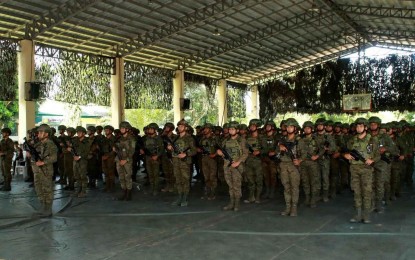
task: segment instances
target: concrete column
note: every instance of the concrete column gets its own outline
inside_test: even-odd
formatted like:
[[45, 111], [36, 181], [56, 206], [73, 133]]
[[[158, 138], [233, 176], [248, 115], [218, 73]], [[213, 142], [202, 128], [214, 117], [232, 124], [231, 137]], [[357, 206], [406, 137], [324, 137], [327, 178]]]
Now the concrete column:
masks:
[[34, 47], [34, 42], [30, 40], [23, 40], [20, 42], [21, 50], [17, 55], [18, 59], [18, 88], [19, 110], [19, 115], [18, 136], [19, 142], [22, 142], [24, 137], [26, 137], [27, 130], [34, 128], [35, 124], [35, 101], [25, 101], [25, 82], [29, 82], [34, 81], [35, 75]]
[[114, 128], [118, 128], [120, 122], [125, 120], [124, 107], [125, 102], [124, 79], [124, 59], [118, 56], [115, 60], [116, 67], [115, 68], [115, 75], [111, 75], [111, 103], [112, 121], [112, 125]]
[[175, 124], [182, 119], [184, 115], [183, 111], [181, 111], [181, 107], [180, 100], [182, 98], [184, 98], [184, 71], [182, 70], [178, 70], [175, 72], [175, 76], [173, 80], [173, 100], [174, 120], [174, 124]]
[[218, 107], [218, 125], [222, 126], [223, 124], [227, 122], [227, 100], [226, 96], [227, 92], [227, 84], [225, 79], [220, 79], [217, 87]]
[[255, 84], [251, 89], [251, 110], [249, 117], [249, 119], [258, 118], [259, 118], [259, 101], [258, 88]]

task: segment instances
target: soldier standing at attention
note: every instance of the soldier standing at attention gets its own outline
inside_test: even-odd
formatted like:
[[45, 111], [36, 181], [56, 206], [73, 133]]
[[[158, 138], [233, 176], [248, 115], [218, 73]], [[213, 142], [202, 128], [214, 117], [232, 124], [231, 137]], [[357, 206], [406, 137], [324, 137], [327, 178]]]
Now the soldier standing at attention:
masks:
[[1, 168], [4, 179], [4, 185], [1, 189], [1, 191], [11, 191], [11, 182], [12, 178], [11, 171], [14, 152], [14, 142], [10, 139], [11, 131], [9, 128], [3, 128], [1, 131], [2, 136], [2, 140], [0, 142], [0, 150], [1, 164]]
[[58, 128], [59, 136], [57, 137], [60, 149], [59, 147], [58, 152], [59, 150], [58, 156], [58, 160], [57, 158], [59, 173], [60, 177], [59, 184], [63, 185], [67, 185], [67, 177], [65, 174], [64, 159], [64, 155], [67, 136], [65, 134], [66, 129], [67, 129], [65, 125], [59, 125]]
[[79, 188], [77, 195], [77, 197], [82, 198], [86, 196], [87, 182], [88, 182], [87, 173], [87, 166], [88, 162], [87, 158], [90, 150], [90, 144], [86, 136], [86, 129], [81, 126], [77, 126], [76, 129], [77, 135], [74, 139], [73, 143], [73, 147], [69, 147], [68, 150], [72, 152], [73, 158], [73, 166], [74, 176]]
[[241, 188], [242, 182], [242, 174], [244, 170], [244, 163], [248, 156], [248, 150], [246, 144], [246, 140], [238, 135], [238, 122], [233, 121], [228, 124], [229, 128], [229, 137], [223, 140], [221, 149], [217, 149], [217, 154], [222, 157], [224, 157], [224, 149], [229, 155], [231, 157], [224, 161], [223, 169], [224, 168], [225, 179], [229, 187], [230, 203], [222, 209], [224, 210], [230, 210], [239, 211], [240, 198], [242, 197], [242, 192]]
[[104, 192], [113, 192], [115, 189], [115, 153], [113, 149], [116, 139], [113, 134], [114, 128], [107, 124], [104, 128], [104, 132], [105, 136], [102, 139], [100, 143], [100, 149], [102, 156], [102, 168], [104, 173], [105, 179], [105, 185]]
[[[350, 139], [347, 145], [348, 150], [344, 155], [345, 158], [350, 161], [351, 183], [352, 189], [354, 192], [354, 197], [356, 212], [356, 216], [355, 216], [349, 220], [353, 223], [362, 221], [367, 224], [371, 223], [370, 218], [370, 213], [371, 209], [373, 176], [374, 169], [372, 165], [381, 158], [378, 150], [379, 146], [377, 138], [373, 138], [368, 132], [367, 134], [368, 120], [364, 118], [358, 118], [355, 120], [356, 128], [356, 135]], [[359, 153], [360, 157], [355, 154], [351, 155], [353, 151]]]
[[[172, 192], [174, 191], [175, 183], [175, 179], [173, 171], [173, 167], [171, 155], [171, 152], [166, 152], [162, 154], [161, 163], [163, 172], [165, 176], [166, 185], [162, 190], [162, 192]], [[176, 135], [172, 132], [175, 128], [173, 123], [169, 122], [164, 125], [163, 133], [162, 134], [162, 138], [167, 138], [171, 141], [175, 139]], [[165, 151], [167, 148], [167, 143], [165, 141], [165, 147]]]
[[159, 191], [159, 178], [160, 170], [161, 158], [164, 152], [164, 146], [162, 138], [157, 134], [158, 126], [156, 123], [149, 123], [147, 134], [145, 139], [143, 139], [144, 147], [140, 147], [140, 153], [145, 157], [146, 163], [146, 167], [153, 196], [158, 195]]
[[215, 148], [218, 144], [218, 140], [216, 136], [215, 136], [213, 132], [214, 127], [211, 123], [206, 123], [203, 128], [203, 135], [200, 140], [200, 148], [198, 148], [199, 152], [202, 156], [202, 173], [204, 174], [205, 186], [206, 184], [205, 191], [205, 195], [202, 199], [207, 198], [205, 199], [211, 200], [215, 199], [215, 192], [217, 185], [217, 167], [218, 167], [216, 159], [216, 148]]
[[89, 179], [88, 182], [88, 188], [96, 188], [96, 180], [97, 180], [100, 173], [99, 170], [99, 164], [98, 162], [100, 159], [99, 143], [95, 135], [96, 130], [95, 126], [88, 126], [87, 128], [88, 140], [90, 143], [90, 149], [88, 155], [88, 159], [87, 170]]
[[57, 148], [53, 141], [50, 140], [50, 136], [52, 132], [51, 128], [48, 125], [44, 124], [38, 127], [38, 136], [39, 142], [35, 144], [35, 148], [39, 156], [38, 160], [35, 161], [34, 155], [30, 155], [32, 159], [32, 167], [34, 174], [35, 191], [42, 205], [42, 210], [37, 214], [41, 217], [48, 217], [52, 215], [53, 191], [53, 174], [54, 172], [53, 165], [57, 160]]
[[289, 118], [285, 121], [286, 127], [287, 135], [283, 137], [279, 144], [279, 147], [281, 154], [282, 152], [280, 165], [281, 173], [281, 180], [284, 187], [284, 195], [286, 206], [285, 211], [281, 212], [281, 215], [286, 216], [288, 215], [293, 216], [297, 216], [297, 208], [299, 197], [300, 174], [298, 168], [300, 162], [297, 157], [297, 147], [299, 138], [296, 135], [297, 130], [299, 127], [298, 122], [293, 118]]
[[188, 195], [190, 188], [190, 180], [191, 170], [192, 156], [196, 154], [196, 150], [194, 138], [189, 134], [187, 133], [188, 123], [183, 119], [177, 123], [177, 129], [178, 135], [174, 141], [166, 147], [168, 150], [172, 151], [173, 169], [176, 181], [176, 186], [178, 193], [178, 198], [171, 204], [184, 207], [188, 205]]
[[303, 125], [304, 137], [301, 138], [298, 143], [298, 150], [300, 161], [300, 166], [299, 170], [301, 175], [301, 182], [304, 190], [305, 196], [305, 205], [315, 209], [316, 203], [319, 195], [318, 192], [319, 184], [320, 180], [319, 175], [319, 169], [318, 158], [323, 154], [319, 154], [320, 150], [312, 132], [315, 125], [310, 121], [306, 121]]
[[264, 125], [266, 134], [263, 139], [263, 145], [262, 143], [263, 150], [262, 167], [264, 175], [264, 181], [266, 190], [265, 193], [264, 198], [270, 198], [270, 199], [274, 198], [275, 188], [276, 190], [277, 176], [277, 162], [273, 159], [276, 155], [276, 150], [277, 146], [280, 136], [276, 132], [276, 126], [273, 121], [269, 121]]
[[125, 121], [120, 123], [119, 128], [121, 136], [115, 143], [114, 150], [117, 154], [116, 159], [116, 166], [122, 190], [122, 193], [118, 200], [123, 200], [130, 201], [132, 198], [132, 169], [133, 157], [135, 149], [135, 141], [133, 137], [129, 133], [131, 126], [129, 122]]
[[[315, 123], [317, 132], [315, 139], [318, 145], [323, 152], [324, 149], [324, 155], [320, 156], [318, 161], [320, 166], [320, 176], [322, 184], [322, 189], [323, 201], [328, 203], [329, 199], [328, 199], [330, 184], [329, 178], [330, 174], [330, 162], [331, 154], [335, 151], [336, 147], [334, 142], [333, 137], [325, 132], [325, 118], [318, 118]], [[318, 190], [321, 192], [321, 189]]]
[[385, 193], [385, 183], [388, 176], [390, 177], [391, 167], [390, 163], [391, 163], [389, 156], [391, 152], [396, 155], [398, 153], [397, 149], [389, 135], [385, 133], [380, 133], [381, 120], [379, 117], [371, 116], [369, 120], [370, 133], [372, 137], [377, 137], [379, 145], [379, 150], [380, 156], [379, 160], [374, 162], [374, 171], [373, 186], [374, 190], [373, 194], [375, 210], [376, 212], [381, 213], [383, 212], [382, 203]]
[[[63, 150], [64, 164], [64, 172], [65, 170], [64, 176], [66, 176], [68, 180], [68, 185], [63, 189], [67, 190], [72, 191], [74, 190], [74, 176], [73, 167], [74, 163], [73, 162], [74, 160], [71, 152], [68, 148]], [[66, 138], [64, 140], [64, 147], [66, 147], [70, 146], [76, 132], [76, 130], [72, 127], [68, 127], [66, 130], [67, 134]]]
[[260, 203], [260, 196], [262, 191], [263, 181], [263, 175], [261, 158], [262, 150], [262, 139], [258, 132], [258, 128], [261, 127], [261, 121], [258, 119], [252, 119], [249, 123], [249, 129], [250, 133], [246, 139], [246, 143], [249, 151], [249, 155], [245, 163], [245, 168], [246, 174], [248, 181], [248, 187], [249, 193], [248, 198], [243, 202], [248, 203]]

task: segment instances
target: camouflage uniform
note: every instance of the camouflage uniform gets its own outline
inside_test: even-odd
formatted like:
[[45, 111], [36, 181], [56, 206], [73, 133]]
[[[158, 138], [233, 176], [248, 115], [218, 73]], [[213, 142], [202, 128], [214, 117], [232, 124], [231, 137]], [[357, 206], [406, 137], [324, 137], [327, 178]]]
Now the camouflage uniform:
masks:
[[[369, 216], [371, 208], [372, 194], [372, 186], [374, 169], [373, 166], [366, 165], [362, 160], [350, 160], [351, 184], [354, 194], [355, 208], [357, 209], [357, 213], [356, 217], [352, 218], [350, 222], [357, 222], [363, 219], [365, 223], [370, 223]], [[365, 137], [361, 139], [359, 138], [358, 134], [349, 140], [347, 147], [349, 151], [354, 150], [358, 151], [362, 155], [365, 160], [370, 159], [376, 162], [381, 158], [378, 150], [379, 144], [378, 139], [366, 133]], [[359, 118], [355, 120], [357, 124], [363, 124], [367, 126], [367, 119]], [[362, 207], [363, 209], [363, 216], [362, 213]]]
[[[402, 140], [403, 144], [404, 142], [403, 150], [401, 150], [401, 154], [405, 156], [405, 157], [403, 161], [401, 173], [401, 182], [405, 182], [408, 186], [412, 188], [413, 180], [412, 181], [413, 169], [413, 156], [414, 142], [412, 133], [405, 129], [401, 136]], [[407, 127], [407, 124], [403, 124], [403, 128]]]
[[[245, 171], [248, 181], [248, 188], [249, 192], [248, 199], [243, 202], [250, 203], [254, 202], [259, 203], [260, 201], [260, 196], [262, 191], [263, 181], [263, 177], [262, 164], [260, 155], [263, 153], [262, 148], [262, 138], [259, 134], [255, 137], [250, 134], [246, 139], [246, 143], [249, 151], [249, 155], [245, 162]], [[256, 156], [252, 153], [255, 151], [261, 152]], [[256, 119], [250, 120], [252, 121]], [[252, 123], [249, 124], [252, 125]]]
[[278, 141], [282, 137], [278, 134], [274, 133], [271, 135], [266, 135], [262, 140], [263, 153], [262, 156], [262, 166], [264, 177], [264, 182], [266, 190], [264, 198], [274, 198], [275, 191], [277, 182], [277, 170], [279, 161], [275, 159], [275, 155], [271, 158], [269, 155], [270, 152], [276, 152]]
[[[173, 152], [172, 156], [173, 162], [173, 171], [175, 176], [176, 182], [176, 186], [178, 193], [180, 197], [180, 204], [187, 205], [187, 198], [190, 188], [190, 182], [191, 168], [190, 168], [192, 161], [192, 156], [196, 154], [195, 142], [192, 136], [186, 133], [183, 137], [179, 135], [174, 142], [178, 149], [178, 151]], [[178, 158], [178, 154], [185, 152], [187, 156], [184, 158]]]
[[[110, 192], [114, 191], [115, 187], [115, 167], [116, 169], [115, 158], [116, 154], [113, 150], [116, 141], [116, 137], [115, 136], [111, 134], [112, 135], [104, 136], [102, 139], [100, 143], [100, 151], [102, 155], [101, 160], [102, 158], [102, 170], [105, 176], [105, 186], [106, 184], [104, 191], [109, 192]], [[112, 126], [107, 125], [107, 126], [103, 127], [112, 131], [114, 130]]]
[[88, 180], [87, 176], [88, 154], [90, 150], [90, 144], [89, 140], [85, 136], [82, 141], [79, 138], [75, 137], [73, 142], [74, 148], [75, 149], [77, 154], [81, 158], [77, 161], [73, 159], [73, 167], [74, 177], [76, 181], [78, 184], [79, 191], [78, 192], [78, 196], [81, 197], [85, 196]]
[[[230, 137], [222, 141], [222, 149], [226, 150], [229, 154], [234, 162], [241, 162], [239, 166], [235, 168], [231, 166], [229, 160], [224, 160], [224, 164], [223, 166], [224, 172], [224, 176], [229, 188], [230, 202], [228, 206], [224, 207], [224, 210], [228, 210], [233, 209], [237, 211], [239, 208], [239, 203], [242, 196], [242, 192], [241, 188], [242, 182], [242, 173], [244, 170], [244, 163], [248, 156], [248, 150], [246, 144], [246, 140], [238, 135], [234, 140]], [[231, 124], [232, 127], [237, 127], [237, 123], [235, 124]]]
[[88, 158], [87, 169], [89, 179], [88, 181], [88, 185], [91, 189], [96, 187], [96, 180], [99, 179], [100, 171], [99, 173], [100, 168], [100, 164], [99, 162], [101, 158], [100, 155], [99, 147], [99, 143], [95, 135], [90, 135], [88, 139], [90, 143], [90, 149], [88, 154]]
[[[147, 135], [143, 141], [144, 145], [144, 152], [146, 161], [146, 165], [150, 183], [152, 190], [153, 195], [157, 195], [159, 191], [159, 182], [160, 166], [161, 158], [164, 152], [164, 146], [163, 141], [161, 137], [157, 135], [153, 136]], [[158, 128], [158, 124], [152, 123], [148, 127], [154, 129], [155, 132]], [[153, 160], [152, 156], [157, 156], [157, 160]]]
[[[121, 187], [124, 192], [124, 199], [128, 199], [127, 197], [131, 196], [132, 184], [132, 169], [133, 157], [135, 149], [135, 140], [131, 135], [127, 134], [127, 136], [121, 136], [115, 143], [115, 148], [117, 155], [115, 159], [117, 171], [119, 175], [119, 179]], [[123, 165], [120, 165], [120, 160], [124, 160], [128, 161]]]
[[[14, 152], [14, 144], [12, 140], [8, 137], [7, 139], [3, 138], [0, 142], [0, 150], [3, 154], [4, 153], [1, 157], [1, 168], [4, 179], [4, 187], [1, 189], [4, 191], [10, 191], [11, 189], [11, 184], [12, 178], [11, 171]], [[5, 130], [3, 128], [2, 132]]]
[[[66, 189], [64, 190], [74, 190], [74, 181], [75, 183], [74, 176], [74, 170], [73, 172], [74, 161], [72, 153], [66, 149], [63, 150], [64, 171], [64, 175], [67, 179], [68, 181], [68, 186], [64, 188]], [[70, 136], [66, 136], [64, 140], [63, 139], [64, 147], [67, 148], [72, 139], [73, 140], [74, 140], [73, 135], [75, 133], [75, 129], [74, 129], [70, 127], [67, 130], [67, 132], [71, 132], [71, 134], [73, 130], [73, 134]]]
[[314, 134], [310, 134], [303, 137], [298, 141], [298, 154], [301, 161], [299, 169], [301, 176], [301, 181], [304, 191], [306, 198], [304, 203], [308, 206], [315, 207], [318, 199], [319, 185], [320, 180], [319, 175], [320, 170], [317, 160], [312, 160], [312, 156], [319, 156], [320, 150], [314, 138]]
[[[208, 199], [212, 199], [215, 198], [215, 192], [217, 185], [217, 163], [215, 153], [216, 155], [216, 148], [218, 144], [218, 139], [211, 132], [209, 136], [203, 135], [199, 142], [202, 150], [201, 154], [202, 156], [202, 172], [204, 177], [206, 188], [205, 192]], [[210, 124], [205, 124], [205, 128], [213, 129], [213, 126]]]
[[43, 166], [37, 166], [32, 155], [32, 163], [31, 163], [34, 174], [34, 180], [35, 190], [38, 197], [41, 203], [48, 211], [51, 210], [52, 205], [53, 201], [53, 186], [54, 188], [53, 179], [53, 172], [54, 174], [53, 165], [57, 160], [57, 155], [58, 153], [56, 145], [49, 139], [44, 140], [35, 144], [35, 148], [39, 155], [41, 160], [45, 163]]
[[[164, 174], [166, 183], [166, 185], [164, 189], [161, 190], [164, 192], [172, 192], [174, 191], [175, 183], [175, 179], [173, 171], [173, 167], [172, 158], [171, 152], [167, 151], [167, 142], [164, 142], [164, 148], [166, 152], [163, 153], [161, 159], [162, 170]], [[171, 141], [176, 139], [177, 136], [171, 132], [175, 128], [173, 124], [171, 123], [166, 123], [165, 128], [168, 127], [171, 131], [167, 133], [163, 133], [162, 137], [163, 139], [167, 138]]]

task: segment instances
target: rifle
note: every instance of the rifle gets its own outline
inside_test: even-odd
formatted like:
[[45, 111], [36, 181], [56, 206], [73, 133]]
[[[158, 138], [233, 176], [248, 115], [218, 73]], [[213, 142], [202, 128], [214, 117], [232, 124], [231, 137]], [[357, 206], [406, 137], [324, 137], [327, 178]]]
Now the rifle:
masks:
[[[251, 144], [247, 143], [246, 144], [248, 149], [251, 154], [252, 154], [256, 151]], [[254, 156], [256, 157], [260, 155], [260, 154], [256, 155]]]
[[361, 161], [365, 163], [367, 159], [358, 151], [355, 149], [350, 150], [346, 148], [344, 148], [344, 153], [348, 153], [355, 159], [353, 160], [360, 161]]
[[36, 150], [34, 146], [30, 145], [25, 136], [23, 146], [24, 150], [29, 152], [33, 157], [35, 162], [41, 161], [42, 159], [40, 155], [37, 150]]
[[221, 150], [224, 156], [224, 159], [228, 161], [229, 161], [228, 167], [232, 165], [234, 161], [233, 162], [233, 158], [230, 155], [226, 149], [227, 148], [223, 148], [219, 145], [215, 145], [217, 146], [215, 147], [217, 150]]
[[[163, 142], [167, 144], [165, 145], [171, 145], [173, 148], [174, 153], [177, 154], [181, 153], [182, 152], [186, 152], [184, 151], [180, 151], [180, 148], [175, 143], [178, 138], [178, 137], [173, 141], [169, 139], [166, 135], [164, 138], [163, 136]], [[190, 149], [190, 148], [189, 146], [186, 150], [186, 151]]]
[[296, 153], [293, 152], [293, 148], [297, 145], [297, 141], [293, 142], [292, 142], [281, 141], [277, 144], [280, 145], [284, 146], [287, 150], [288, 155], [290, 156], [292, 160], [298, 159], [297, 158], [297, 157]]
[[66, 141], [70, 143], [71, 153], [73, 157], [78, 156], [79, 156], [79, 155], [73, 143], [72, 139], [69, 139], [71, 140]]

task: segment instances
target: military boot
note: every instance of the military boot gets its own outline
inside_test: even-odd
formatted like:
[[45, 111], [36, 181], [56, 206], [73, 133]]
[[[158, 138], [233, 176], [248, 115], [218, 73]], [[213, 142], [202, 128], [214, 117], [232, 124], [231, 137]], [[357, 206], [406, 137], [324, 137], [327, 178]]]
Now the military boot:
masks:
[[370, 210], [368, 209], [364, 209], [363, 212], [362, 216], [363, 220], [363, 223], [368, 224], [372, 223], [371, 222], [370, 217]]
[[261, 204], [260, 194], [261, 196], [261, 190], [257, 190], [255, 196], [255, 203], [259, 204], [260, 202]]
[[230, 201], [228, 205], [224, 207], [223, 206], [223, 210], [227, 211], [229, 210], [233, 210], [234, 208], [235, 203], [235, 199], [232, 195], [230, 198]]
[[363, 221], [362, 220], [362, 212], [361, 208], [357, 208], [356, 211], [356, 215], [352, 218], [350, 220], [351, 223], [355, 223]]
[[265, 192], [263, 196], [264, 199], [268, 199], [270, 196], [270, 190], [268, 186], [265, 186]]
[[323, 202], [328, 202], [329, 200], [328, 196], [329, 192], [328, 190], [324, 190], [323, 193]]
[[182, 198], [180, 206], [183, 207], [187, 207], [188, 205], [188, 194], [186, 193], [184, 193]]
[[125, 200], [127, 201], [131, 201], [132, 199], [132, 190], [131, 189], [127, 189], [126, 193], [126, 197]]
[[11, 191], [11, 181], [9, 180], [5, 180], [4, 185], [0, 190], [3, 191]]
[[216, 198], [215, 188], [211, 188], [209, 198], [208, 196], [208, 200], [215, 200]]
[[123, 201], [126, 200], [127, 194], [127, 189], [123, 189], [121, 194], [118, 198], [119, 201]]
[[296, 217], [297, 215], [297, 206], [298, 205], [294, 204], [291, 206], [290, 215], [292, 217]]
[[380, 200], [376, 200], [375, 209], [376, 212], [382, 214], [380, 213], [384, 213], [382, 205], [382, 201]]
[[317, 196], [316, 194], [312, 194], [311, 196], [310, 203], [310, 207], [312, 208], [316, 208]]
[[282, 216], [288, 216], [290, 214], [291, 210], [291, 204], [287, 203], [286, 205], [286, 209], [283, 211], [281, 213]]
[[245, 200], [244, 199], [244, 203], [248, 203], [247, 204], [255, 202], [255, 200], [254, 191], [249, 191], [249, 198]]
[[43, 213], [41, 217], [51, 217], [52, 215], [52, 203], [45, 203], [43, 209]]
[[240, 198], [235, 198], [234, 208], [232, 209], [236, 212], [239, 211], [240, 205]]
[[182, 201], [183, 195], [183, 193], [179, 193], [177, 198], [174, 202], [173, 201], [171, 205], [174, 206], [180, 206]]

